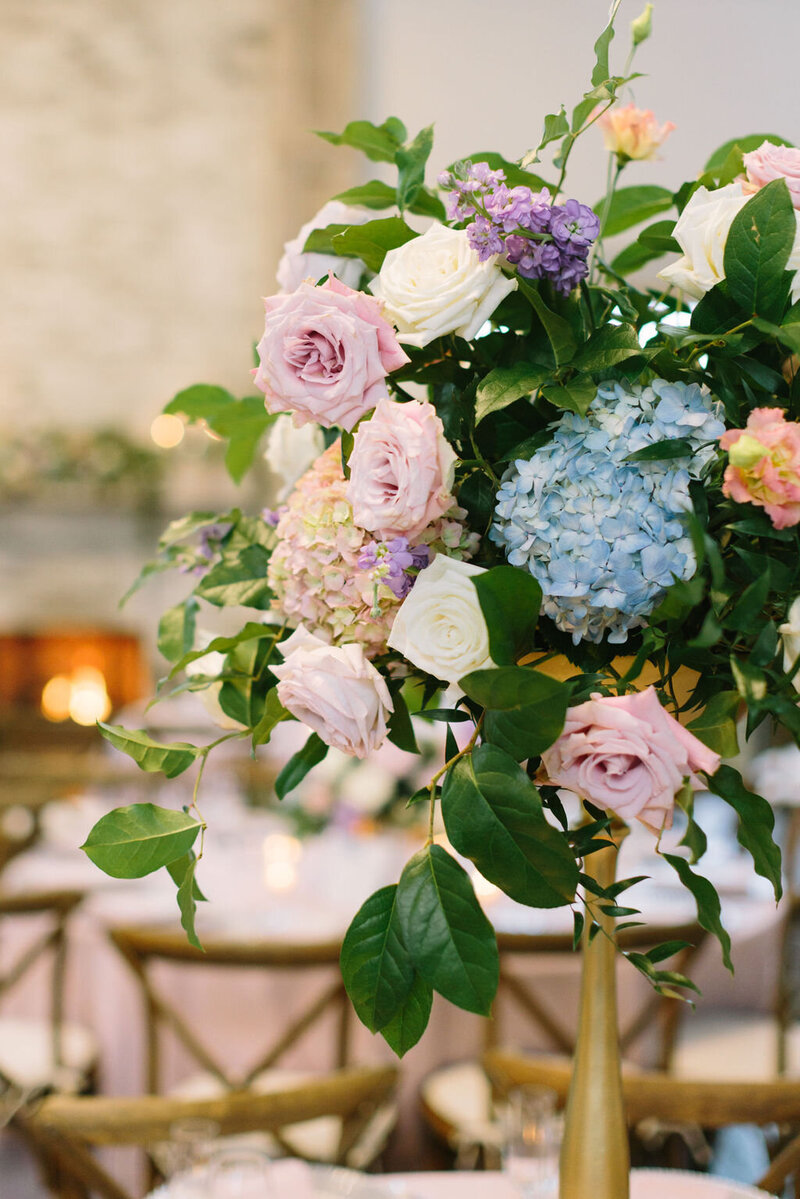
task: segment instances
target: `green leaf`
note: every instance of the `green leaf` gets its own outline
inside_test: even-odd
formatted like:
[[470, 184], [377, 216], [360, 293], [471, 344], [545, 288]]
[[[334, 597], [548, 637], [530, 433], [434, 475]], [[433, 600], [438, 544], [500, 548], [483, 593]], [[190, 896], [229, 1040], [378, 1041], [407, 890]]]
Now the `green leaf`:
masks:
[[519, 278], [519, 290], [528, 300], [539, 318], [550, 343], [557, 366], [565, 365], [573, 359], [577, 346], [576, 337], [569, 322], [548, 308], [535, 286]]
[[724, 622], [728, 627], [748, 633], [762, 619], [770, 590], [770, 572], [768, 568], [763, 572], [745, 589], [729, 614], [725, 617]]
[[594, 49], [596, 61], [591, 76], [591, 81], [593, 88], [598, 86], [610, 78], [609, 59], [609, 47], [615, 33], [614, 28], [614, 19], [618, 5], [612, 5], [612, 12], [608, 23], [595, 42]]
[[580, 349], [571, 363], [577, 370], [597, 373], [604, 372], [630, 358], [642, 354], [642, 348], [639, 343], [636, 331], [632, 326], [625, 324], [619, 325], [606, 325], [597, 330]]
[[266, 576], [270, 555], [262, 545], [254, 544], [234, 554], [224, 553], [222, 559], [212, 567], [197, 586], [196, 594], [215, 606], [225, 607], [242, 605], [260, 610], [268, 609], [272, 595]]
[[235, 402], [235, 397], [225, 389], [216, 385], [198, 384], [178, 392], [175, 396], [163, 409], [166, 414], [183, 414], [192, 422], [204, 420], [209, 423]]
[[537, 153], [550, 143], [561, 138], [570, 132], [570, 127], [563, 104], [557, 114], [546, 114], [542, 138], [537, 149]]
[[735, 757], [739, 750], [735, 719], [737, 710], [742, 700], [737, 691], [724, 691], [716, 694], [709, 701], [701, 715], [696, 718], [687, 725], [688, 730], [707, 746], [722, 757]]
[[424, 170], [433, 145], [433, 124], [419, 132], [412, 142], [398, 149], [395, 155], [395, 162], [398, 169], [397, 204], [401, 211], [415, 200], [424, 182]]
[[552, 744], [562, 731], [570, 694], [569, 686], [541, 673], [524, 668], [506, 667], [493, 671], [474, 672], [460, 682], [466, 694], [487, 708], [484, 723], [484, 736], [518, 762], [538, 755]]
[[168, 778], [173, 778], [184, 772], [196, 759], [201, 752], [199, 748], [185, 742], [163, 743], [153, 740], [145, 730], [129, 730], [123, 727], [98, 722], [98, 727], [102, 735], [116, 748], [128, 754], [144, 772], [161, 772]]
[[240, 644], [252, 639], [263, 639], [276, 637], [277, 630], [273, 627], [259, 622], [248, 622], [236, 635], [216, 637], [205, 647], [190, 651], [175, 663], [170, 672], [169, 679], [173, 677], [192, 663], [213, 652], [226, 654]]
[[681, 882], [692, 894], [696, 903], [698, 920], [702, 927], [717, 937], [721, 946], [723, 962], [727, 969], [733, 974], [733, 967], [730, 955], [731, 944], [729, 935], [721, 923], [721, 911], [719, 898], [715, 889], [707, 879], [693, 872], [686, 860], [675, 855], [664, 853], [663, 858], [676, 872]]
[[328, 746], [316, 733], [312, 733], [303, 747], [292, 756], [280, 772], [275, 783], [275, 790], [277, 797], [281, 800], [301, 782], [313, 767], [323, 760], [328, 751]]
[[659, 253], [681, 253], [680, 244], [672, 237], [676, 221], [671, 220], [661, 220], [649, 226], [639, 234], [638, 242], [644, 247]]
[[551, 369], [527, 363], [518, 363], [509, 367], [498, 367], [489, 372], [478, 386], [475, 404], [475, 424], [479, 424], [486, 416], [503, 409], [520, 398], [531, 395], [552, 375]]
[[782, 894], [781, 853], [773, 838], [774, 824], [774, 813], [769, 803], [762, 797], [749, 791], [744, 785], [740, 774], [729, 765], [721, 765], [715, 774], [708, 779], [708, 789], [726, 801], [736, 812], [739, 818], [737, 838], [742, 847], [751, 854], [756, 872], [772, 884], [776, 901], [780, 900]]
[[733, 149], [737, 149], [743, 153], [747, 153], [760, 147], [765, 140], [776, 145], [790, 146], [794, 144], [778, 135], [770, 134], [753, 134], [738, 138], [731, 139], [719, 147], [709, 158], [704, 167], [704, 172], [713, 172], [722, 167]]
[[401, 691], [397, 688], [392, 695], [394, 709], [388, 721], [388, 732], [389, 740], [400, 749], [410, 753], [420, 753], [416, 740], [414, 730], [406, 702]]
[[401, 217], [395, 216], [348, 227], [343, 233], [333, 235], [332, 246], [334, 252], [340, 255], [359, 258], [371, 271], [379, 272], [387, 252], [404, 244], [418, 236]]
[[499, 665], [513, 665], [518, 658], [533, 648], [535, 633], [542, 601], [541, 587], [529, 572], [509, 565], [500, 565], [472, 578], [489, 632], [490, 657]]
[[198, 859], [192, 849], [186, 855], [174, 862], [167, 864], [167, 869], [177, 887], [177, 900], [181, 918], [181, 924], [186, 932], [189, 943], [199, 950], [203, 949], [195, 929], [196, 902], [206, 900], [196, 881], [196, 868]]
[[[347, 231], [351, 226], [347, 224], [333, 223], [324, 227], [311, 230], [303, 246], [303, 253], [334, 254], [333, 238]], [[392, 196], [392, 203], [394, 203], [394, 191], [390, 189]]]
[[398, 1057], [402, 1057], [419, 1041], [427, 1026], [432, 1005], [433, 991], [431, 987], [416, 971], [411, 988], [404, 1002], [393, 1018], [380, 1030], [380, 1034]]
[[252, 732], [252, 744], [254, 748], [269, 741], [273, 730], [282, 721], [288, 719], [290, 714], [283, 706], [278, 698], [277, 689], [273, 687], [265, 696], [263, 712]]
[[273, 646], [265, 640], [248, 640], [237, 645], [228, 654], [224, 667], [225, 678], [219, 691], [219, 702], [225, 714], [247, 728], [257, 725], [264, 713], [266, 695], [274, 683], [274, 678], [267, 670], [267, 664]]
[[558, 408], [572, 411], [582, 416], [586, 415], [597, 394], [597, 386], [588, 378], [576, 377], [565, 384], [546, 386], [542, 388], [542, 393], [549, 402]]
[[249, 396], [238, 400], [208, 422], [212, 431], [229, 440], [225, 455], [226, 469], [234, 482], [238, 484], [252, 464], [257, 448], [264, 433], [277, 419], [276, 415], [266, 412], [263, 397]]
[[442, 813], [449, 839], [457, 851], [474, 862], [481, 874], [518, 902], [534, 907], [548, 908], [561, 906], [572, 902], [578, 882], [578, 866], [563, 833], [546, 821], [538, 792], [525, 772], [512, 757], [493, 745], [482, 745], [470, 755], [460, 758], [447, 774], [442, 790]]
[[406, 136], [405, 126], [397, 118], [389, 117], [382, 125], [377, 126], [366, 120], [351, 121], [340, 134], [324, 131], [315, 131], [318, 136], [333, 145], [347, 145], [362, 152], [373, 161], [382, 161], [394, 163], [396, 154]]
[[772, 322], [756, 317], [752, 322], [759, 330], [773, 337], [795, 353], [800, 354], [800, 324], [796, 319], [792, 321], [785, 321], [783, 325], [776, 325]]
[[157, 645], [160, 652], [168, 661], [175, 662], [191, 651], [194, 643], [196, 624], [196, 615], [199, 605], [196, 599], [191, 596], [186, 600], [172, 607], [163, 615], [159, 623]]
[[94, 863], [106, 873], [115, 878], [138, 878], [143, 877], [187, 854], [202, 826], [200, 822], [184, 812], [158, 807], [149, 802], [116, 809], [106, 814], [95, 824], [81, 848]]
[[[504, 666], [494, 669], [486, 669], [472, 672], [459, 680], [459, 685], [467, 696], [486, 708], [505, 710], [515, 709], [534, 704], [545, 698], [551, 702], [555, 693], [548, 691], [548, 684], [556, 682], [547, 675], [527, 667]], [[570, 689], [563, 684], [557, 685], [568, 694]]]
[[[653, 185], [641, 185], [618, 189], [614, 192], [605, 221], [604, 236], [611, 237], [623, 232], [633, 226], [671, 208], [674, 203], [673, 195], [667, 189]], [[605, 197], [593, 205], [595, 212], [602, 212], [605, 201]]]
[[667, 439], [648, 445], [637, 451], [626, 456], [625, 462], [644, 462], [665, 460], [691, 456], [694, 452], [692, 445], [684, 439], [676, 438], [674, 439]]
[[[367, 183], [345, 190], [332, 198], [348, 206], [360, 206], [372, 209], [383, 209], [396, 206], [396, 190], [380, 180], [372, 180]], [[341, 226], [338, 231], [342, 231], [348, 226]]]
[[395, 1015], [408, 997], [414, 978], [414, 969], [402, 939], [396, 903], [397, 885], [384, 886], [365, 901], [349, 926], [342, 945], [340, 963], [344, 985], [359, 1019], [373, 1033], [383, 1028]]
[[789, 296], [786, 268], [797, 231], [797, 223], [788, 188], [784, 179], [776, 179], [757, 192], [734, 217], [725, 246], [724, 271], [731, 299], [748, 315], [758, 315], [771, 320], [780, 319]]
[[431, 987], [457, 1006], [484, 1016], [489, 1014], [499, 980], [499, 958], [494, 930], [480, 907], [466, 872], [444, 849], [435, 844], [427, 846], [414, 855], [403, 871], [398, 888], [397, 904], [403, 938], [418, 972]]
[[690, 850], [690, 864], [694, 865], [705, 853], [707, 848], [707, 839], [704, 832], [694, 819], [694, 790], [690, 780], [675, 795], [676, 802], [687, 815], [687, 828], [679, 844], [686, 847]]
[[626, 277], [645, 266], [654, 259], [662, 256], [665, 251], [644, 245], [637, 240], [617, 254], [611, 262], [611, 270], [621, 276]]

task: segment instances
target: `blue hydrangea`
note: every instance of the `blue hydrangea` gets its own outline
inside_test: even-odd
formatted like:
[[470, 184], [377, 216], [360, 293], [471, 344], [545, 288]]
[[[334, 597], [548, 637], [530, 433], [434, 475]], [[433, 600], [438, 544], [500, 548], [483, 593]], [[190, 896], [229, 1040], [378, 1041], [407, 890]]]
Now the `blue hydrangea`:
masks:
[[[610, 643], [625, 643], [630, 630], [641, 626], [674, 580], [691, 578], [696, 563], [683, 514], [690, 508], [689, 483], [715, 455], [717, 440], [725, 430], [717, 401], [701, 386], [657, 379], [646, 387], [616, 382], [602, 384], [588, 417], [566, 413], [554, 428], [553, 439], [529, 460], [517, 460], [507, 471], [499, 491], [490, 539], [502, 547], [510, 564], [528, 568], [543, 588], [543, 611], [578, 644], [583, 639], [599, 643], [606, 633]], [[625, 457], [650, 444], [677, 437], [688, 442], [693, 452], [681, 458], [652, 462], [628, 463]]]

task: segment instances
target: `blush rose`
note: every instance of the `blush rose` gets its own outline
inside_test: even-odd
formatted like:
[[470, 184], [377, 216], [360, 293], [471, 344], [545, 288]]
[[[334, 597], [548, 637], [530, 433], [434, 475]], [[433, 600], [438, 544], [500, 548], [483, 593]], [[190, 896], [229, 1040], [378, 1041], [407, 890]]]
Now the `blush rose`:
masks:
[[385, 376], [409, 361], [392, 328], [381, 314], [381, 306], [373, 297], [354, 291], [332, 276], [320, 288], [304, 281], [292, 295], [276, 295], [265, 300], [266, 317], [265, 330], [257, 348], [261, 363], [254, 373], [254, 382], [265, 394], [265, 403], [269, 413], [292, 411], [297, 426], [313, 420], [326, 428], [336, 424], [349, 432], [385, 392]]
[[347, 492], [356, 525], [385, 537], [405, 536], [412, 541], [431, 523], [450, 509], [455, 501], [452, 493], [456, 456], [445, 437], [442, 422], [429, 402], [412, 401], [401, 403], [382, 398], [370, 419], [358, 427], [349, 461], [350, 475]]
[[661, 706], [653, 686], [639, 692], [614, 698], [595, 694], [590, 700], [568, 710], [563, 733], [541, 756], [550, 783], [570, 790], [627, 821], [636, 818], [655, 833], [672, 826], [675, 795], [687, 777], [695, 788], [701, 785], [694, 772], [715, 773], [721, 758], [687, 730]]
[[387, 735], [387, 720], [394, 707], [385, 680], [365, 656], [361, 645], [352, 643], [333, 647], [301, 626], [281, 645], [284, 664], [270, 668], [278, 679], [277, 694], [280, 701], [291, 714], [315, 731], [325, 743], [350, 755], [363, 759], [384, 743]]
[[785, 179], [795, 209], [800, 209], [800, 149], [794, 147], [778, 146], [766, 141], [755, 150], [743, 155], [743, 162], [746, 174], [745, 191], [754, 192], [780, 177]]

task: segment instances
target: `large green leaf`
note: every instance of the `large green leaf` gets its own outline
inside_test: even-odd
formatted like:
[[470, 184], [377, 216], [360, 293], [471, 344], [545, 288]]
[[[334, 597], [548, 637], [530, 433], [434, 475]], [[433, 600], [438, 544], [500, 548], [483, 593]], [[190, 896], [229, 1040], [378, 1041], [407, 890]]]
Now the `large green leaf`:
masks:
[[144, 803], [116, 809], [106, 814], [95, 824], [81, 848], [94, 863], [107, 874], [117, 878], [140, 878], [186, 855], [191, 848], [202, 826], [200, 822], [182, 811], [162, 808], [150, 803]]
[[399, 148], [394, 156], [398, 170], [397, 203], [401, 211], [415, 201], [423, 185], [425, 166], [433, 146], [433, 124], [422, 129], [410, 143]]
[[797, 231], [797, 223], [791, 197], [784, 179], [776, 179], [757, 192], [734, 217], [725, 245], [724, 270], [730, 297], [746, 314], [760, 316], [768, 320], [779, 320], [786, 305], [789, 289], [786, 268]]
[[702, 713], [688, 724], [687, 728], [707, 746], [724, 757], [732, 757], [739, 753], [739, 749], [735, 718], [741, 699], [737, 691], [725, 691], [716, 694], [710, 699]]
[[239, 483], [251, 465], [263, 434], [277, 419], [276, 414], [267, 413], [262, 396], [250, 396], [237, 400], [209, 423], [213, 431], [228, 440], [225, 458], [226, 469], [235, 483]]
[[729, 765], [721, 765], [715, 774], [708, 779], [708, 789], [726, 801], [736, 812], [739, 818], [737, 837], [741, 846], [751, 854], [756, 872], [772, 884], [776, 901], [780, 900], [782, 893], [781, 862], [781, 852], [773, 837], [775, 818], [770, 804], [762, 797], [749, 791], [744, 785], [740, 774]]
[[681, 882], [692, 894], [696, 903], [698, 920], [701, 926], [718, 938], [722, 951], [723, 963], [733, 974], [733, 967], [730, 955], [730, 937], [722, 924], [720, 902], [716, 890], [706, 878], [693, 872], [685, 859], [674, 855], [664, 853], [663, 857], [676, 872]]
[[313, 767], [323, 760], [327, 753], [329, 747], [316, 733], [312, 733], [302, 748], [291, 757], [280, 772], [275, 783], [275, 791], [278, 798], [282, 799], [301, 782]]
[[181, 924], [185, 931], [190, 944], [199, 949], [203, 948], [195, 930], [196, 903], [205, 899], [196, 882], [196, 870], [198, 859], [192, 849], [186, 855], [174, 862], [167, 864], [167, 869], [177, 886], [177, 901], [181, 918]]
[[273, 730], [282, 721], [289, 718], [289, 713], [279, 701], [276, 688], [272, 688], [266, 695], [261, 717], [253, 729], [252, 736], [252, 744], [254, 748], [269, 741]]
[[403, 1003], [391, 1020], [381, 1028], [380, 1034], [398, 1057], [402, 1057], [417, 1043], [427, 1027], [433, 999], [433, 990], [420, 974], [415, 973], [411, 988]]
[[224, 553], [222, 559], [212, 567], [197, 586], [196, 594], [215, 606], [224, 607], [241, 605], [261, 610], [268, 609], [272, 595], [266, 576], [270, 553], [261, 545], [255, 543], [236, 553]]
[[634, 356], [640, 355], [642, 351], [635, 328], [626, 324], [605, 325], [591, 335], [575, 356], [571, 365], [582, 372], [602, 373]]
[[337, 254], [361, 259], [371, 271], [379, 272], [387, 252], [404, 244], [418, 236], [416, 232], [410, 228], [402, 218], [394, 216], [348, 227], [344, 232], [335, 235], [331, 238], [333, 251]]
[[185, 742], [167, 743], [156, 742], [145, 730], [129, 730], [123, 727], [98, 722], [98, 727], [103, 736], [116, 748], [124, 752], [134, 760], [141, 769], [147, 772], [161, 772], [168, 778], [173, 778], [182, 773], [195, 761], [201, 751], [198, 747]]
[[556, 365], [560, 367], [571, 361], [577, 348], [576, 336], [569, 322], [548, 307], [536, 287], [520, 279], [519, 290], [527, 299], [535, 311], [551, 345]]
[[197, 384], [178, 392], [164, 408], [166, 414], [182, 414], [192, 421], [204, 420], [210, 423], [235, 402], [235, 397], [225, 389], [215, 385]]
[[199, 605], [195, 597], [191, 596], [188, 599], [167, 610], [159, 621], [157, 645], [160, 652], [167, 660], [174, 663], [191, 651], [194, 641], [196, 626], [196, 616]]
[[[667, 189], [653, 185], [640, 185], [617, 189], [614, 193], [605, 219], [604, 236], [614, 236], [637, 224], [671, 208], [674, 204], [673, 195]], [[595, 212], [602, 213], [605, 201], [605, 197], [593, 205]]]
[[491, 413], [502, 410], [520, 398], [531, 395], [548, 379], [552, 376], [552, 369], [527, 363], [518, 363], [509, 367], [496, 367], [484, 377], [477, 389], [475, 404], [475, 420], [477, 425]]
[[491, 659], [499, 665], [513, 665], [518, 658], [532, 650], [542, 599], [541, 587], [529, 572], [509, 565], [499, 565], [473, 578], [482, 611], [488, 627]]
[[581, 416], [585, 416], [597, 395], [597, 386], [590, 378], [577, 376], [564, 384], [549, 385], [542, 388], [542, 394], [548, 401], [556, 407], [574, 412]]
[[[543, 673], [526, 667], [503, 666], [498, 668], [475, 671], [459, 679], [459, 685], [468, 696], [487, 709], [510, 710], [537, 703], [545, 697], [550, 702], [557, 693], [547, 685], [558, 682]], [[559, 682], [558, 687], [568, 696], [569, 688]]]
[[466, 872], [443, 848], [437, 845], [428, 845], [417, 853], [405, 867], [398, 886], [397, 906], [403, 938], [417, 971], [429, 985], [457, 1006], [482, 1015], [488, 1015], [497, 989], [499, 974], [499, 958], [494, 930], [479, 905]]
[[[336, 195], [333, 199], [349, 206], [359, 206], [379, 210], [396, 206], [396, 190], [381, 180], [372, 180], [364, 184], [349, 189]], [[342, 232], [347, 226], [339, 226], [337, 231]]]
[[712, 172], [722, 167], [733, 149], [738, 148], [743, 154], [759, 148], [765, 140], [776, 145], [790, 146], [794, 144], [778, 135], [770, 134], [753, 134], [729, 140], [719, 147], [709, 158], [704, 167], [704, 172]]
[[342, 945], [340, 962], [344, 984], [359, 1019], [372, 1032], [380, 1031], [397, 1013], [407, 998], [414, 979], [414, 969], [402, 939], [396, 905], [397, 885], [382, 887], [365, 901], [349, 926]]
[[563, 833], [547, 822], [538, 792], [526, 774], [512, 757], [493, 745], [483, 745], [457, 762], [447, 774], [442, 793], [442, 812], [449, 839], [457, 851], [474, 862], [482, 874], [518, 902], [531, 906], [547, 908], [565, 905], [573, 900], [578, 882], [578, 866]]
[[268, 670], [267, 665], [272, 647], [271, 643], [263, 640], [246, 640], [233, 648], [228, 654], [224, 668], [225, 677], [219, 692], [219, 703], [225, 714], [246, 728], [253, 727], [259, 723], [264, 713], [267, 692], [274, 686], [275, 680]]
[[277, 630], [272, 626], [253, 621], [247, 623], [237, 634], [230, 636], [221, 636], [214, 638], [207, 646], [188, 652], [175, 663], [169, 675], [170, 679], [183, 670], [191, 663], [201, 659], [209, 653], [216, 652], [226, 654], [236, 646], [251, 639], [259, 639], [274, 638]]
[[346, 145], [361, 151], [371, 160], [393, 163], [397, 152], [406, 137], [406, 129], [402, 122], [391, 116], [381, 125], [377, 126], [367, 120], [360, 120], [349, 122], [340, 134], [326, 131], [315, 131], [319, 137], [334, 145]]

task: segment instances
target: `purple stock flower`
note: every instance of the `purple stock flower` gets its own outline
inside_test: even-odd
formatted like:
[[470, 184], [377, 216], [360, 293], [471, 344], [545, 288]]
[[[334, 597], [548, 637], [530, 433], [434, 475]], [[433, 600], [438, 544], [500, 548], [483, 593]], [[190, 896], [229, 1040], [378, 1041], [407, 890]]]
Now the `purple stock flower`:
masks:
[[376, 583], [381, 582], [388, 586], [397, 598], [404, 599], [413, 586], [417, 573], [429, 563], [430, 554], [427, 546], [422, 545], [410, 547], [407, 538], [402, 536], [383, 542], [372, 541], [365, 546], [358, 559], [359, 568], [373, 573], [373, 579]]
[[563, 245], [569, 245], [574, 249], [587, 249], [598, 235], [600, 226], [598, 217], [591, 208], [573, 199], [569, 199], [561, 206], [554, 206], [551, 211], [550, 230], [555, 241]]

